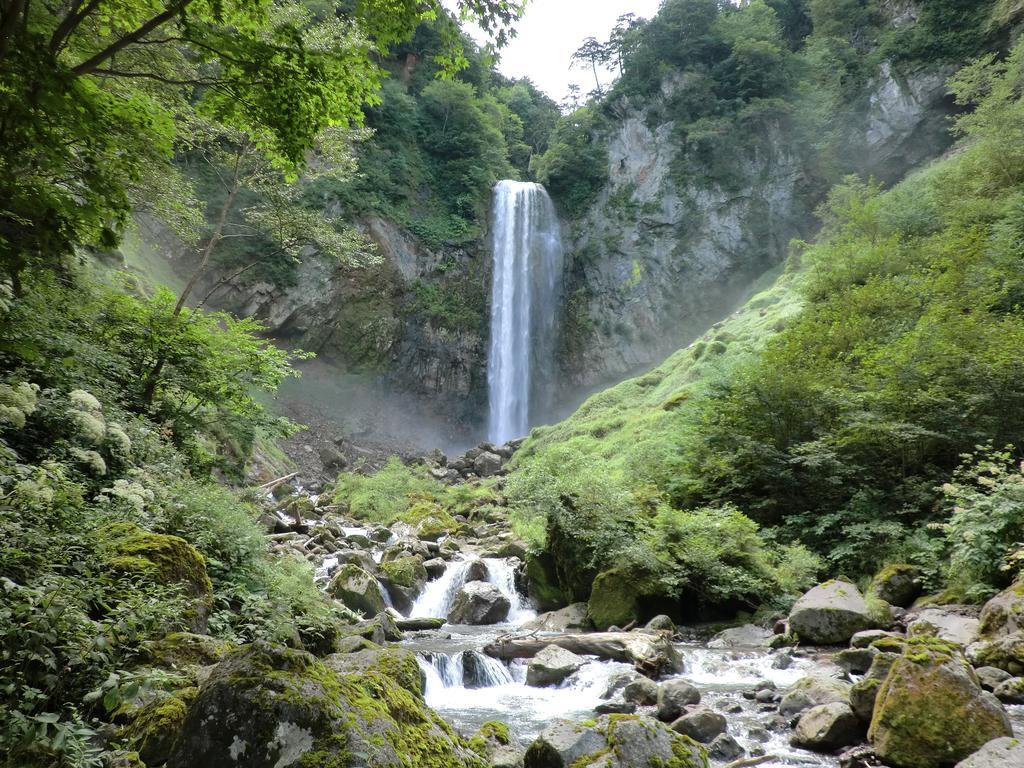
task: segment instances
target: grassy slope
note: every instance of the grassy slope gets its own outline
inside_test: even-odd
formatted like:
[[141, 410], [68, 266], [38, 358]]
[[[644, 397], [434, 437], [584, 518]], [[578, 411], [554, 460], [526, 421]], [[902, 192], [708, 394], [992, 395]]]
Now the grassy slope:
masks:
[[711, 381], [726, 374], [733, 364], [757, 352], [769, 338], [783, 328], [787, 320], [801, 311], [800, 272], [787, 266], [782, 271], [774, 270], [764, 276], [754, 288], [755, 293], [741, 308], [713, 327], [691, 345], [677, 352], [651, 371], [593, 395], [569, 419], [555, 425], [536, 428], [516, 457], [515, 467], [543, 459], [548, 452], [567, 447], [601, 460], [617, 479], [638, 470], [649, 450], [660, 450], [691, 428], [695, 396]]

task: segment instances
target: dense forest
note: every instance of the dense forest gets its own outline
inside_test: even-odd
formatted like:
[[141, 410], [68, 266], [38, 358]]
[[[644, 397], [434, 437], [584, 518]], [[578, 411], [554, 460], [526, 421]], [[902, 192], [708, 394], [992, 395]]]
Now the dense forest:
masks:
[[[161, 1], [0, 2], [0, 763], [4, 768], [214, 766], [555, 768], [731, 765], [924, 768], [1024, 766], [1024, 595], [1024, 48], [1019, 0], [665, 0], [652, 19], [623, 14], [605, 40], [587, 39], [572, 57], [597, 88], [556, 101], [529, 80], [502, 76], [497, 61], [530, 6], [509, 0]], [[689, 341], [662, 362], [590, 395], [567, 417], [500, 446], [486, 441], [458, 455], [391, 450], [290, 420], [275, 393], [317, 401], [299, 371], [316, 353], [378, 376], [370, 388], [414, 378], [458, 415], [460, 435], [484, 421], [490, 334], [501, 286], [494, 190], [501, 179], [551, 201], [560, 218], [566, 260], [554, 315], [524, 328], [558, 328], [551, 369], [597, 382], [584, 370], [601, 344], [645, 345], [640, 328], [603, 328], [618, 310], [688, 274], [715, 297], [695, 313], [650, 302]], [[770, 253], [767, 203], [740, 218], [714, 217], [782, 166], [788, 180], [785, 254]], [[718, 273], [695, 233], [710, 220], [741, 235], [717, 247], [742, 266]], [[313, 285], [332, 311], [298, 320], [287, 302]], [[871, 145], [872, 114], [898, 108], [915, 114]], [[534, 212], [515, 231], [528, 273]], [[672, 242], [666, 259], [691, 271], [656, 270], [655, 240]], [[681, 218], [660, 224], [660, 203], [670, 197]], [[930, 78], [942, 86], [931, 104], [915, 88]], [[253, 311], [252, 291], [272, 293], [271, 310]]]

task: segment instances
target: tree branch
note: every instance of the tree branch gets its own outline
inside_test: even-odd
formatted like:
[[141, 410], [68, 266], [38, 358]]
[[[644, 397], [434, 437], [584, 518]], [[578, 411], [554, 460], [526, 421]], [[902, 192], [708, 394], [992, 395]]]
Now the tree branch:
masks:
[[101, 51], [71, 69], [72, 73], [76, 75], [83, 75], [90, 74], [106, 61], [120, 51], [138, 41], [154, 30], [171, 20], [188, 6], [194, 0], [178, 0], [161, 13], [151, 18], [133, 31], [120, 38]]
[[99, 76], [138, 78], [143, 78], [152, 79], [165, 84], [172, 85], [214, 85], [220, 82], [216, 79], [193, 79], [181, 80], [169, 78], [149, 72], [132, 72], [110, 69], [96, 69], [91, 74]]
[[99, 4], [101, 0], [90, 0], [82, 9], [82, 0], [74, 0], [68, 13], [54, 32], [50, 39], [49, 48], [52, 53], [57, 53], [63, 46], [65, 42], [85, 19]]

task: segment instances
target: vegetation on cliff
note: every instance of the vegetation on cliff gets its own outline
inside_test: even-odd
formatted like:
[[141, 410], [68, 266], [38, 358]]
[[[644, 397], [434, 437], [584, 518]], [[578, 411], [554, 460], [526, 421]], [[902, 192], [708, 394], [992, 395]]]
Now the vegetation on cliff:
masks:
[[[817, 244], [797, 243], [778, 281], [691, 346], [649, 373], [594, 396], [564, 423], [536, 430], [517, 456], [508, 496], [536, 534], [534, 545], [555, 557], [562, 590], [578, 596], [598, 572], [628, 563], [649, 581], [648, 597], [697, 593], [717, 582], [705, 572], [692, 584], [665, 590], [676, 566], [657, 564], [667, 552], [660, 529], [665, 510], [735, 509], [762, 526], [763, 546], [798, 542], [820, 556], [827, 572], [866, 576], [889, 561], [921, 565], [929, 583], [978, 600], [1010, 582], [1020, 562], [1020, 532], [1012, 512], [1017, 473], [1009, 464], [1016, 451], [993, 454], [990, 449], [1018, 441], [1021, 430], [1021, 284], [1021, 137], [1024, 46], [1001, 61], [991, 54], [963, 69], [949, 84], [966, 111], [955, 123], [961, 142], [954, 153], [886, 192], [875, 183], [849, 179], [836, 187], [819, 213], [824, 228]], [[963, 462], [954, 484], [942, 487]]]

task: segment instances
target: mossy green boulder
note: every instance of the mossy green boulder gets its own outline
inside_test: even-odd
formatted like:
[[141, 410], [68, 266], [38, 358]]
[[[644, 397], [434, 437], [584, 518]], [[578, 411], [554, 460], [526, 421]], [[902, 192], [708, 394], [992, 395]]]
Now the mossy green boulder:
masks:
[[341, 601], [348, 608], [367, 617], [371, 617], [383, 612], [386, 607], [379, 582], [373, 575], [356, 565], [349, 563], [342, 566], [334, 575], [326, 591], [333, 597]]
[[392, 648], [333, 655], [322, 661], [305, 652], [257, 643], [233, 652], [215, 668], [189, 708], [167, 763], [168, 768], [222, 768], [227, 765], [243, 765], [247, 768], [354, 768], [371, 765], [377, 768], [485, 768], [482, 759], [423, 701], [421, 675], [414, 654], [403, 649]]
[[899, 768], [940, 768], [951, 765], [969, 756], [990, 740], [1013, 734], [1006, 712], [993, 695], [983, 691], [966, 660], [958, 652], [933, 649], [919, 642], [908, 645], [903, 655], [894, 662], [878, 692], [868, 736], [877, 754], [886, 763]]
[[980, 615], [979, 635], [982, 639], [987, 640], [1013, 635], [1024, 631], [1024, 579], [994, 597], [985, 604]]
[[98, 532], [97, 537], [107, 565], [114, 572], [147, 578], [159, 584], [179, 587], [190, 601], [190, 606], [183, 616], [183, 628], [204, 634], [212, 603], [212, 587], [203, 556], [190, 544], [180, 537], [147, 532], [131, 522], [118, 522], [106, 526]]
[[891, 605], [905, 608], [909, 607], [921, 593], [922, 589], [920, 567], [908, 564], [894, 564], [886, 567], [875, 575], [868, 590], [868, 595], [873, 596]]
[[594, 581], [588, 604], [588, 614], [595, 627], [599, 630], [605, 630], [612, 626], [624, 626], [639, 619], [639, 597], [635, 575], [629, 569], [617, 568], [600, 573]]
[[180, 734], [187, 715], [189, 706], [198, 694], [198, 688], [186, 688], [172, 695], [164, 695], [147, 704], [137, 713], [122, 734], [122, 738], [136, 751], [147, 766], [160, 766], [167, 762], [174, 743]]
[[666, 725], [650, 717], [635, 715], [608, 715], [587, 723], [575, 723], [568, 721], [556, 721], [545, 728], [528, 749], [524, 758], [524, 768], [637, 768], [707, 768], [708, 761], [706, 749], [689, 737], [676, 733]]
[[548, 553], [534, 554], [527, 554], [525, 562], [525, 576], [529, 595], [541, 611], [549, 611], [556, 610], [566, 605], [566, 597], [559, 584], [553, 559]]

